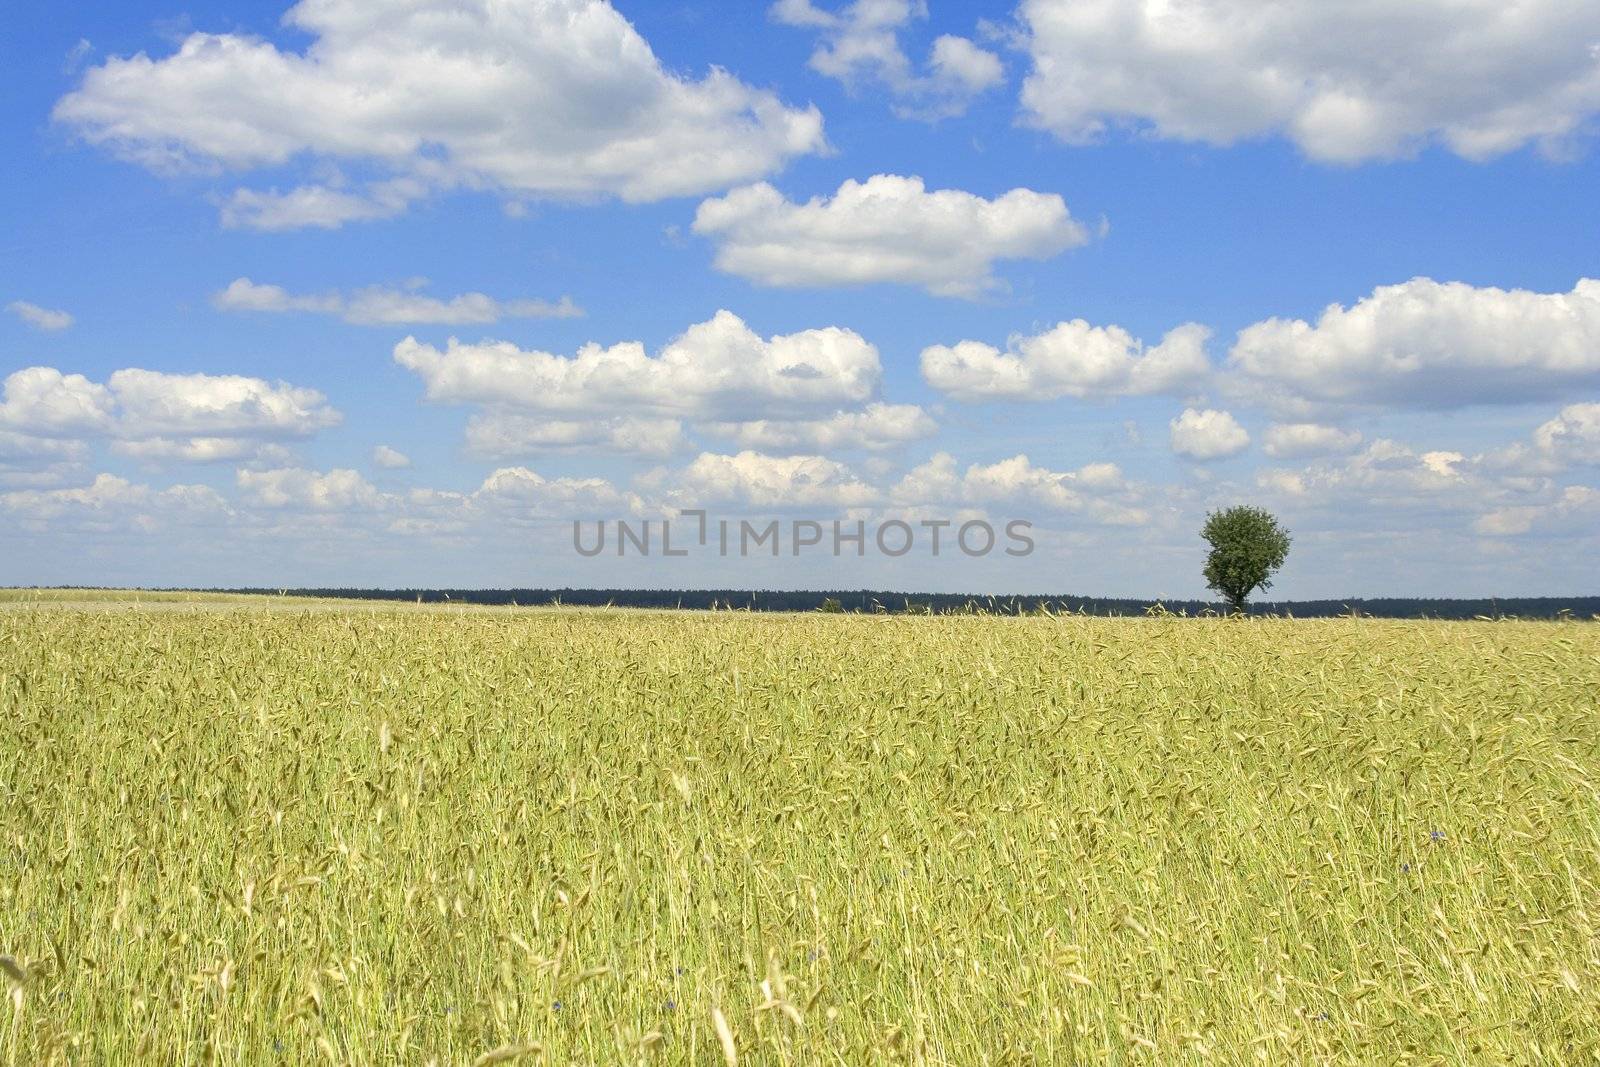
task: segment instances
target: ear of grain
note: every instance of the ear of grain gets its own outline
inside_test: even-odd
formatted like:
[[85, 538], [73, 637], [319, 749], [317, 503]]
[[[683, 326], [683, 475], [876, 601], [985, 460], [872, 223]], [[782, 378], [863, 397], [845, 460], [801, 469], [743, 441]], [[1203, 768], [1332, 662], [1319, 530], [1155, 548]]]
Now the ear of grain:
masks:
[[714, 1030], [721, 1048], [726, 1067], [737, 1067], [738, 1061], [737, 1049], [732, 1031], [723, 1013], [719, 1007], [713, 1007], [710, 1012]]

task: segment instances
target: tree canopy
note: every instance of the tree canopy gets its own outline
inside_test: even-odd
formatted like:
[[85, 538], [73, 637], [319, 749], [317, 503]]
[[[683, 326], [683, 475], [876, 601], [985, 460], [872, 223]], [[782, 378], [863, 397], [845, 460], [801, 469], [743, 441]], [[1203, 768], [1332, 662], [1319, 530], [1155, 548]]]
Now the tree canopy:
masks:
[[1242, 611], [1248, 598], [1254, 591], [1270, 589], [1272, 575], [1281, 567], [1289, 552], [1291, 537], [1273, 515], [1263, 509], [1249, 506], [1236, 506], [1209, 514], [1200, 535], [1212, 546], [1203, 571], [1208, 587], [1225, 597], [1235, 611]]

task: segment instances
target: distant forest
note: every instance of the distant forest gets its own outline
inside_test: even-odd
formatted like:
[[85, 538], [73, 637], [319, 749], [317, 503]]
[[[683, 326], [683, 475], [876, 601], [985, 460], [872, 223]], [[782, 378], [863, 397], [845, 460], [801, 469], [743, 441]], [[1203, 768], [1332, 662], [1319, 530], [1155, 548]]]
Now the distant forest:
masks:
[[[1190, 616], [1224, 611], [1222, 602], [1038, 595], [998, 597], [861, 590], [835, 591], [563, 589], [439, 589], [251, 588], [199, 590], [203, 591], [419, 602], [533, 606], [537, 605], [602, 606], [668, 609], [723, 609], [771, 612], [804, 612], [832, 610], [854, 613], [922, 614], [1059, 614], [1080, 613], [1102, 616], [1138, 616], [1161, 610]], [[1356, 615], [1400, 619], [1600, 619], [1600, 596], [1585, 597], [1448, 599], [1398, 598], [1292, 601], [1263, 601], [1249, 605], [1250, 615], [1312, 618]]]

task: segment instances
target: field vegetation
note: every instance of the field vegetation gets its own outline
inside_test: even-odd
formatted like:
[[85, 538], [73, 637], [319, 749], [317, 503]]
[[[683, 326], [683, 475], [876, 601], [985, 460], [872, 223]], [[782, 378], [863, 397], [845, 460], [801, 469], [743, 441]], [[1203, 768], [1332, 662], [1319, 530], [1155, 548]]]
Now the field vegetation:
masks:
[[0, 617], [0, 1058], [13, 1063], [713, 1063], [766, 1064], [1578, 1063], [1600, 1061], [1600, 631], [1579, 623], [929, 617], [487, 609], [231, 603], [101, 606], [13, 597]]

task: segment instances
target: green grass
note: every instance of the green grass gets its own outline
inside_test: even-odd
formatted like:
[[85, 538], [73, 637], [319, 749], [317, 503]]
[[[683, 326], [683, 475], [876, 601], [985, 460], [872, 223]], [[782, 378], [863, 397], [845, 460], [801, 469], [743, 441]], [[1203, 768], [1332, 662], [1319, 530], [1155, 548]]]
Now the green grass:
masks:
[[526, 1048], [526, 1063], [722, 1063], [713, 1011], [725, 1016], [739, 1063], [1571, 1063], [1600, 1061], [1600, 629], [1580, 624], [862, 617], [500, 610], [260, 610], [214, 602], [203, 610], [96, 610], [45, 604], [0, 610], [0, 951], [15, 959], [0, 1017], [0, 1056], [17, 1063], [471, 1063], [488, 1051]]

